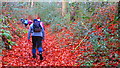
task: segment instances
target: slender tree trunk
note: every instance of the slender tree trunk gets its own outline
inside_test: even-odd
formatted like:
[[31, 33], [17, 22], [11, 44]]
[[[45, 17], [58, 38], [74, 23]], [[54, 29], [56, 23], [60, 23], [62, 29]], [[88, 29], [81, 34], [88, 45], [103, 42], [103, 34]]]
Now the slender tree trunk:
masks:
[[75, 6], [72, 5], [71, 8], [70, 17], [70, 21], [74, 22], [75, 21], [75, 17], [77, 14], [77, 12], [75, 11], [79, 10], [79, 6], [78, 8], [79, 3], [75, 2], [73, 3], [77, 5]]
[[[118, 3], [118, 19], [120, 22], [120, 0]], [[118, 25], [118, 31], [119, 29], [118, 33], [120, 38], [120, 24]]]
[[120, 19], [120, 0], [118, 3], [118, 16]]
[[33, 7], [33, 3], [34, 5], [33, 1], [34, 0], [31, 0], [31, 7]]
[[66, 0], [62, 0], [62, 16], [66, 16], [65, 15], [67, 11], [66, 10], [67, 5], [65, 4], [67, 3]]
[[28, 1], [29, 9], [31, 6], [31, 0]]
[[0, 2], [0, 6], [2, 6], [2, 8], [0, 8], [0, 16], [1, 14], [0, 18], [2, 19], [2, 13], [3, 15], [2, 11], [3, 7], [2, 2]]

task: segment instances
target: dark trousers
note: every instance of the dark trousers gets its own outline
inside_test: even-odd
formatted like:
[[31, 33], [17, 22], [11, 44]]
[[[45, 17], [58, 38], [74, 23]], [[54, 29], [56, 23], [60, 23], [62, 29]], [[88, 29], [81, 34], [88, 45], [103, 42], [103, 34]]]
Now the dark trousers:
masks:
[[24, 24], [25, 26], [26, 28], [28, 24]]
[[35, 54], [36, 52], [36, 47], [40, 53], [41, 52], [43, 51], [42, 48], [42, 37], [40, 36], [32, 36], [32, 44], [33, 42], [32, 49], [32, 53]]

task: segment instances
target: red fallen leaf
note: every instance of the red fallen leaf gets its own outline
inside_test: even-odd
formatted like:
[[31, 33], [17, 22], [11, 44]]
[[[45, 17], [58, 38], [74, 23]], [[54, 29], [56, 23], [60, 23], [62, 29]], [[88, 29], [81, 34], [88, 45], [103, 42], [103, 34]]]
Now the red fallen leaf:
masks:
[[104, 35], [104, 33], [100, 33], [97, 35], [102, 36]]
[[73, 22], [73, 24], [78, 24], [74, 22]]
[[97, 64], [99, 65], [97, 66], [101, 65], [99, 66], [104, 66], [105, 64], [105, 62], [101, 62]]
[[111, 63], [108, 65], [118, 66], [119, 62], [114, 62], [116, 63]]
[[114, 53], [117, 53], [119, 55], [120, 55], [120, 51], [119, 50]]
[[118, 24], [110, 24], [112, 25], [107, 28], [113, 30], [117, 28], [114, 27]]
[[110, 23], [110, 21], [105, 22], [108, 23]]
[[56, 24], [56, 26], [59, 26], [61, 24]]
[[92, 33], [93, 33], [98, 31], [92, 31]]
[[104, 41], [107, 41], [108, 39], [109, 38], [105, 38]]

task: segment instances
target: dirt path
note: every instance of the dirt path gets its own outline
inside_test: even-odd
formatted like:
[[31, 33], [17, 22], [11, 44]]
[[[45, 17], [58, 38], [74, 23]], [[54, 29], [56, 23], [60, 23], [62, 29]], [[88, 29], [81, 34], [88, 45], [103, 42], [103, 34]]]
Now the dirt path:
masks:
[[75, 56], [70, 52], [71, 50], [70, 46], [69, 48], [65, 47], [64, 48], [60, 48], [61, 45], [58, 44], [58, 42], [61, 42], [56, 39], [56, 35], [54, 34], [52, 34], [47, 30], [50, 29], [50, 26], [47, 26], [45, 31], [46, 35], [45, 33], [46, 38], [45, 36], [45, 41], [43, 43], [43, 51], [44, 49], [43, 54], [44, 58], [41, 62], [41, 60], [39, 60], [39, 58], [38, 54], [36, 59], [33, 59], [32, 56], [31, 51], [32, 45], [31, 41], [30, 43], [28, 43], [27, 38], [27, 33], [21, 38], [20, 38], [17, 40], [16, 41], [18, 45], [19, 46], [13, 46], [12, 50], [3, 50], [4, 57], [2, 58], [3, 64], [3, 66], [73, 66], [75, 62], [75, 58], [77, 57], [73, 57]]

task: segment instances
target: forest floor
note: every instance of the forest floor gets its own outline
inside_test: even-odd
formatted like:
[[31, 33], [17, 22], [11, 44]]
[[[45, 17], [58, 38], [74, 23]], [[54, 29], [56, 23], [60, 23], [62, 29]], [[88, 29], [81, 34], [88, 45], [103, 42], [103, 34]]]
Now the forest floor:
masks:
[[[2, 66], [81, 66], [79, 65], [84, 64], [88, 62], [85, 60], [89, 60], [91, 61], [95, 60], [96, 62], [92, 63], [96, 66], [99, 66], [107, 64], [103, 61], [98, 61], [100, 57], [96, 58], [94, 56], [90, 56], [89, 54], [87, 56], [87, 53], [91, 53], [91, 54], [96, 52], [93, 52], [93, 47], [91, 46], [87, 46], [81, 45], [80, 41], [81, 42], [83, 43], [81, 44], [86, 44], [86, 42], [82, 42], [82, 39], [76, 40], [66, 38], [62, 37], [67, 34], [66, 33], [70, 34], [70, 36], [72, 36], [72, 32], [69, 32], [71, 31], [65, 29], [64, 27], [62, 31], [61, 29], [61, 32], [57, 32], [53, 33], [51, 31], [50, 25], [46, 25], [45, 28], [45, 39], [42, 44], [43, 48], [43, 55], [44, 59], [42, 60], [40, 60], [38, 55], [36, 59], [32, 58], [32, 52], [31, 54], [32, 46], [32, 42], [27, 40], [27, 33], [25, 33], [21, 34], [22, 36], [23, 37], [18, 37], [15, 35], [12, 36], [15, 37], [11, 40], [16, 42], [17, 46], [13, 45], [11, 50], [2, 49], [4, 50], [2, 50], [2, 54], [5, 56], [1, 57], [2, 61]], [[22, 30], [25, 30], [27, 32], [27, 31], [29, 27], [28, 25], [28, 28], [25, 28], [24, 25], [20, 24], [20, 25], [16, 26]], [[109, 64], [114, 65], [115, 65], [115, 66], [119, 64], [119, 61], [114, 61], [114, 64], [112, 60], [111, 59], [111, 63], [110, 61]], [[9, 26], [11, 27], [15, 30], [16, 30], [15, 25], [10, 24]], [[105, 58], [110, 58], [108, 57], [107, 57]], [[38, 50], [37, 53], [38, 54]], [[114, 60], [114, 58], [112, 59]], [[102, 60], [101, 58], [100, 60]]]
[[[3, 57], [0, 57], [0, 60], [2, 60], [2, 66], [82, 66], [103, 66], [118, 66], [120, 62], [120, 56], [119, 58], [120, 50], [119, 52], [116, 48], [116, 52], [114, 48], [119, 47], [119, 45], [120, 43], [116, 42], [115, 43], [109, 42], [112, 45], [107, 45], [109, 46], [109, 50], [105, 51], [106, 52], [102, 51], [99, 53], [96, 51], [94, 51], [93, 45], [90, 45], [88, 46], [84, 44], [90, 44], [90, 42], [85, 42], [82, 40], [86, 38], [90, 38], [86, 36], [81, 36], [81, 39], [73, 39], [75, 38], [69, 39], [69, 37], [74, 37], [73, 32], [70, 31], [70, 29], [66, 29], [64, 26], [60, 31], [52, 33], [51, 25], [45, 25], [45, 39], [42, 44], [43, 48], [43, 60], [40, 60], [38, 55], [36, 59], [32, 58], [32, 42], [27, 40], [27, 34], [28, 31], [29, 25], [28, 28], [25, 28], [24, 25], [18, 22], [11, 21], [8, 23], [11, 28], [12, 29], [6, 28], [9, 32], [10, 30], [13, 37], [12, 41], [16, 42], [17, 46], [13, 45], [12, 47], [13, 48], [9, 50], [3, 49], [2, 51]], [[110, 25], [109, 24], [108, 29], [111, 29], [113, 32], [117, 30], [116, 28], [115, 30], [115, 25], [118, 25], [119, 23], [120, 22], [113, 24], [115, 23], [111, 23], [109, 21], [106, 23], [110, 23]], [[100, 32], [102, 33], [101, 29], [106, 28], [105, 26], [101, 27], [98, 28], [98, 27], [97, 23], [95, 27], [97, 29], [91, 32], [94, 32], [92, 33]], [[18, 29], [23, 31], [27, 33], [21, 33], [18, 31], [22, 37], [19, 37], [17, 36], [15, 31], [19, 30]], [[112, 16], [110, 12], [106, 11], [107, 12], [108, 12], [111, 17], [110, 19], [113, 20], [115, 15]], [[91, 20], [94, 18], [96, 19], [98, 16], [95, 15], [93, 18], [89, 19]], [[112, 10], [114, 10], [114, 6], [109, 8]], [[107, 15], [102, 11], [101, 10], [100, 14], [104, 14]], [[106, 39], [109, 39], [108, 36]], [[71, 24], [75, 24], [77, 23], [73, 23]], [[59, 23], [58, 25], [55, 26], [59, 26]], [[111, 40], [107, 40], [109, 41]], [[36, 52], [38, 53], [38, 51]], [[1, 67], [1, 63], [0, 65]], [[12, 23], [13, 22], [15, 23]]]
[[[3, 50], [3, 52], [2, 52], [4, 55], [2, 59], [3, 65], [4, 66], [72, 66], [76, 63], [75, 61], [77, 57], [78, 54], [74, 54], [77, 53], [77, 49], [74, 53], [73, 55], [72, 51], [74, 47], [75, 46], [71, 46], [67, 47], [62, 46], [62, 42], [65, 42], [65, 39], [58, 40], [56, 36], [60, 33], [54, 33], [54, 34], [49, 31], [50, 27], [50, 25], [48, 25], [47, 27], [46, 25], [45, 36], [46, 36], [42, 46], [43, 46], [43, 55], [44, 59], [42, 60], [40, 60], [38, 54], [37, 57], [38, 58], [34, 59], [32, 58], [31, 49], [32, 51], [31, 47], [32, 49], [32, 44], [31, 40], [30, 42], [28, 42], [27, 37], [27, 32], [25, 35], [24, 33], [22, 37], [17, 39], [16, 42], [19, 45], [17, 46], [13, 46], [11, 50]], [[25, 27], [18, 26], [20, 27], [18, 28], [25, 29]], [[82, 54], [81, 52], [79, 55]], [[83, 46], [82, 49], [84, 48]]]

